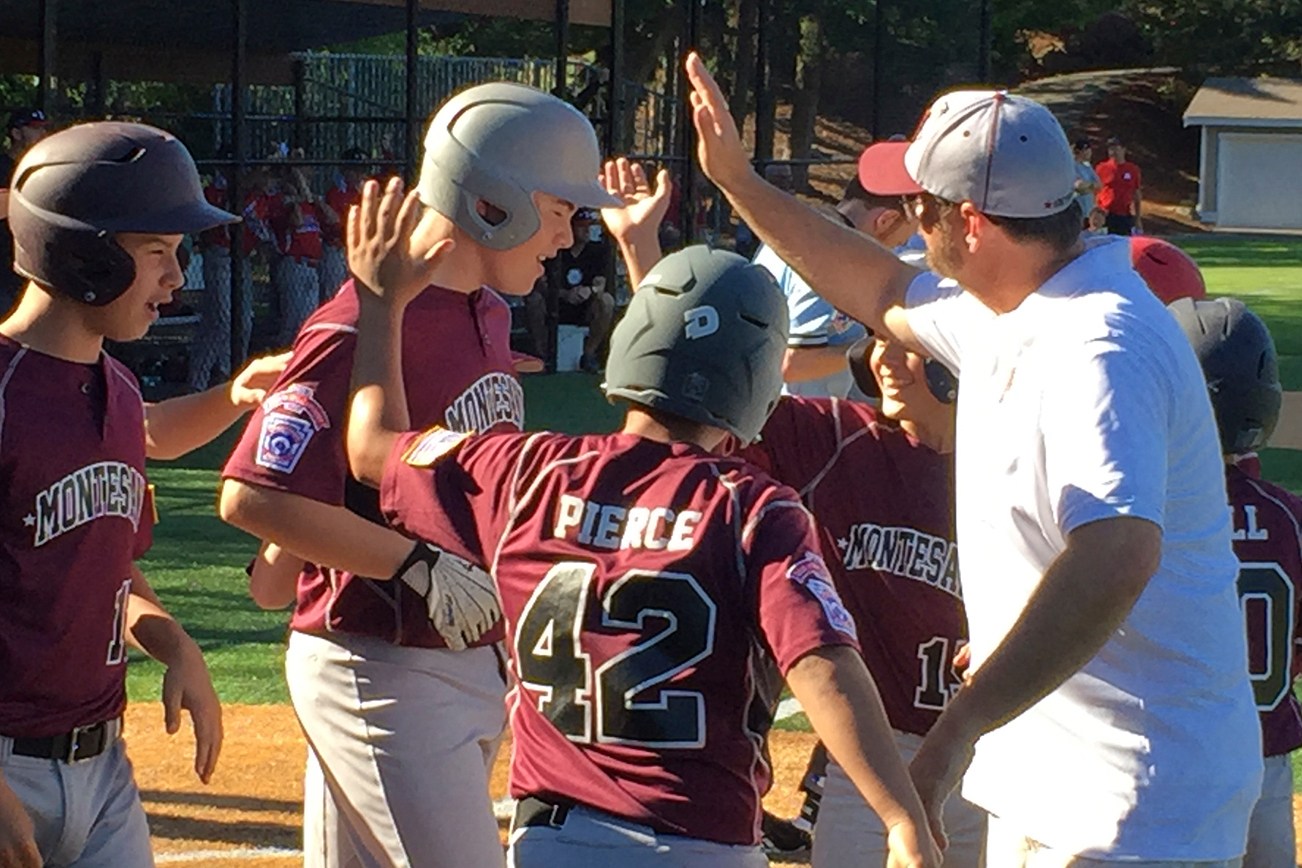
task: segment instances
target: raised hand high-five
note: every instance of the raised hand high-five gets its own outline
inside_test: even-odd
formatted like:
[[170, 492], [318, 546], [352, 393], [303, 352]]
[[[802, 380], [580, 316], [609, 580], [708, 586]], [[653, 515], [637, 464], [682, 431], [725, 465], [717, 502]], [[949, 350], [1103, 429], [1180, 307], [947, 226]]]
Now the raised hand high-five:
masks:
[[686, 71], [692, 87], [689, 97], [693, 112], [693, 121], [698, 134], [698, 160], [703, 170], [710, 180], [727, 190], [751, 176], [757, 179], [723, 94], [714, 78], [696, 52], [690, 52], [686, 61]]
[[350, 209], [347, 224], [347, 255], [349, 268], [360, 286], [376, 297], [398, 307], [404, 307], [431, 283], [432, 276], [439, 263], [456, 245], [452, 239], [442, 239], [427, 249], [418, 249], [413, 243], [413, 234], [422, 217], [423, 207], [414, 190], [404, 195], [402, 180], [392, 177], [381, 194], [378, 182], [370, 180], [363, 185], [361, 202]]

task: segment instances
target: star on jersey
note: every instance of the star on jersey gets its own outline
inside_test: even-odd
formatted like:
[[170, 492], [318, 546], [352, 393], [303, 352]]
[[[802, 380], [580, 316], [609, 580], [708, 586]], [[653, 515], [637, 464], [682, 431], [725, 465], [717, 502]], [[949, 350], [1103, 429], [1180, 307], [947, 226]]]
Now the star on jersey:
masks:
[[25, 527], [31, 527], [35, 526], [36, 518], [34, 514], [29, 514], [23, 517], [23, 523]]

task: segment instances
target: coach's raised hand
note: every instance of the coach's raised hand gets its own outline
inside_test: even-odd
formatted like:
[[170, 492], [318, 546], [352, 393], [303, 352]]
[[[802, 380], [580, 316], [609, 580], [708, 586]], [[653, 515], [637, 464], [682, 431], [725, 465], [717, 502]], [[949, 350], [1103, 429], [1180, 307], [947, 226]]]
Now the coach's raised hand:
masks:
[[686, 70], [692, 89], [689, 94], [694, 124], [698, 135], [698, 160], [705, 174], [714, 182], [727, 190], [750, 179], [759, 180], [749, 160], [727, 103], [717, 83], [698, 54], [691, 51], [686, 61]]
[[400, 307], [405, 306], [430, 284], [432, 276], [440, 261], [454, 246], [455, 242], [445, 238], [427, 246], [416, 239], [415, 230], [421, 219], [423, 207], [414, 190], [404, 196], [402, 180], [393, 176], [381, 192], [378, 181], [367, 181], [363, 187], [361, 202], [350, 209], [347, 224], [347, 254], [349, 267], [364, 298], [368, 294]]

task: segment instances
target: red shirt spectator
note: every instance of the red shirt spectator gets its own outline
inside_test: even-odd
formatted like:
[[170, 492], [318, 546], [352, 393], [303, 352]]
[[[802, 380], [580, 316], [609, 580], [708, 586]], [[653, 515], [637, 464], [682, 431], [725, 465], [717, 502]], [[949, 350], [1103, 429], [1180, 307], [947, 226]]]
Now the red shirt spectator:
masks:
[[1108, 147], [1108, 158], [1094, 168], [1099, 174], [1099, 179], [1103, 184], [1103, 189], [1099, 190], [1098, 206], [1108, 213], [1117, 213], [1138, 216], [1139, 188], [1143, 179], [1138, 166], [1126, 159], [1126, 148], [1120, 143], [1110, 143]]

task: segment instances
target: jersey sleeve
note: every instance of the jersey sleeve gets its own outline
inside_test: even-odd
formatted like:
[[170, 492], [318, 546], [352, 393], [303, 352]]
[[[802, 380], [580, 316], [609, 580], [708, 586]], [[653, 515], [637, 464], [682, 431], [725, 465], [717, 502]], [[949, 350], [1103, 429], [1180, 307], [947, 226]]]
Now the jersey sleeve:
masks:
[[240, 439], [222, 471], [224, 477], [334, 505], [343, 505], [349, 475], [344, 437], [355, 336], [351, 326], [324, 326], [301, 334], [290, 363], [263, 403], [251, 416]]
[[914, 278], [906, 292], [905, 307], [908, 324], [914, 335], [930, 356], [942, 362], [957, 376], [961, 376], [961, 361], [965, 333], [989, 320], [992, 316], [989, 310], [963, 291], [955, 281], [942, 278], [933, 272], [923, 271]]
[[495, 548], [495, 530], [506, 509], [518, 456], [514, 446], [520, 438], [509, 435], [472, 435], [436, 427], [424, 432], [410, 432], [400, 438], [387, 460], [381, 486], [381, 508], [389, 525], [409, 536], [423, 540], [487, 566]]
[[1143, 518], [1163, 527], [1166, 497], [1171, 386], [1151, 358], [1136, 358], [1137, 353], [1124, 351], [1112, 340], [1098, 339], [1084, 343], [1079, 357], [1054, 369], [1054, 387], [1045, 390], [1039, 419], [1046, 446], [1046, 480], [1057, 523], [1064, 536], [1082, 525], [1098, 520], [1119, 517]]
[[798, 501], [794, 491], [781, 486], [759, 506], [759, 516], [751, 520], [751, 529], [744, 540], [749, 575], [756, 579], [758, 591], [758, 621], [764, 639], [783, 675], [804, 655], [821, 647], [844, 645], [859, 649], [854, 620], [841, 600], [828, 567], [821, 556], [813, 518]]

